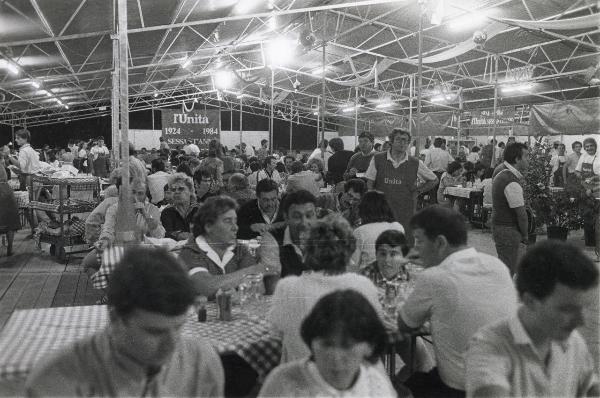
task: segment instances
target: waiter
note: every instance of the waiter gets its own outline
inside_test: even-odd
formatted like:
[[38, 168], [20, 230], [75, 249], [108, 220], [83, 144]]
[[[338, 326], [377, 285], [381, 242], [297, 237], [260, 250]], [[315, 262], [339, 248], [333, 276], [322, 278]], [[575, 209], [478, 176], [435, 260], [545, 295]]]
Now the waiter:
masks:
[[583, 140], [583, 147], [585, 152], [580, 158], [575, 170], [576, 175], [580, 178], [583, 188], [582, 198], [583, 210], [582, 216], [584, 224], [584, 234], [586, 246], [594, 246], [595, 242], [595, 220], [598, 215], [598, 201], [595, 201], [594, 195], [598, 193], [598, 187], [600, 183], [600, 157], [598, 157], [596, 140], [590, 137]]
[[[387, 152], [378, 153], [374, 155], [366, 172], [367, 185], [369, 190], [375, 189], [383, 192], [394, 214], [395, 219], [404, 227], [409, 244], [413, 244], [412, 235], [409, 226], [409, 221], [415, 212], [417, 196], [421, 193], [429, 191], [437, 185], [438, 179], [434, 173], [426, 167], [422, 161], [408, 154], [408, 150], [411, 140], [411, 134], [403, 129], [395, 128], [388, 137], [391, 147]], [[418, 185], [417, 178], [425, 182]]]

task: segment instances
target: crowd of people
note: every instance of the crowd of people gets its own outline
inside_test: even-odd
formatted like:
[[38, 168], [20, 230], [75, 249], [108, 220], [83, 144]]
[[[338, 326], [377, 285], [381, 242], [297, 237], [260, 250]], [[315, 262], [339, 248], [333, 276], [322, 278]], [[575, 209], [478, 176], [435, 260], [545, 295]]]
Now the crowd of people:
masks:
[[[598, 269], [588, 256], [570, 243], [541, 242], [520, 256], [519, 247], [527, 241], [528, 223], [522, 177], [528, 166], [528, 146], [513, 140], [500, 147], [494, 140], [481, 148], [459, 148], [456, 158], [449, 153], [444, 138], [436, 138], [414, 157], [410, 132], [395, 128], [378, 152], [372, 134], [361, 133], [355, 151], [346, 150], [340, 137], [322, 141], [311, 155], [271, 153], [265, 139], [257, 149], [242, 144], [229, 150], [213, 140], [205, 154], [192, 142], [176, 150], [161, 139], [159, 150], [130, 149], [129, 173], [135, 235], [139, 241], [171, 239], [179, 244], [177, 257], [150, 245], [130, 247], [111, 276], [104, 300], [108, 305], [111, 320], [108, 328], [37, 364], [26, 385], [29, 396], [70, 395], [223, 396], [226, 381], [220, 359], [208, 342], [182, 339], [180, 329], [197, 295], [213, 300], [217, 292], [236, 288], [249, 276], [259, 274], [278, 277], [267, 319], [282, 340], [282, 362], [265, 379], [258, 396], [439, 397], [486, 396], [596, 396], [600, 392], [594, 361], [577, 329], [584, 324], [583, 311], [589, 306], [598, 284]], [[109, 152], [99, 138], [87, 153], [86, 144], [71, 142], [63, 154], [84, 152], [75, 168], [111, 179], [103, 200], [86, 219], [85, 239], [93, 249], [82, 262], [92, 275], [100, 266], [100, 254], [118, 242], [119, 193], [123, 185], [121, 167], [110, 171]], [[468, 244], [468, 225], [455, 203], [443, 194], [447, 186], [466, 184], [482, 187], [492, 206], [493, 235], [498, 257], [484, 254]], [[553, 162], [557, 186], [570, 181], [586, 185], [591, 196], [600, 173], [596, 141], [589, 137], [568, 156], [559, 144]], [[391, 329], [407, 335], [428, 326], [433, 352], [418, 338], [416, 349], [406, 345], [410, 338], [394, 343], [403, 362], [419, 364], [414, 374], [387, 375], [381, 363]], [[28, 130], [16, 132], [19, 155], [3, 157], [23, 179], [36, 172], [42, 157], [30, 147]], [[403, 303], [391, 313], [382, 304], [382, 292], [391, 281], [406, 281], [416, 264], [423, 267]], [[259, 240], [256, 254], [239, 241]]]

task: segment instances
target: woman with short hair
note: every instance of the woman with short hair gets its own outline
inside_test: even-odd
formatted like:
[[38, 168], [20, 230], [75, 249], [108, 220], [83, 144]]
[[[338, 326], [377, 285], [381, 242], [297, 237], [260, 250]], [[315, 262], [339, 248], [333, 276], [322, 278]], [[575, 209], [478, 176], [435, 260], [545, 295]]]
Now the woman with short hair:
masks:
[[198, 209], [192, 178], [182, 173], [175, 173], [169, 177], [168, 181], [169, 189], [172, 194], [172, 204], [165, 208], [162, 212], [160, 218], [166, 232], [165, 237], [179, 241], [188, 239], [191, 235], [190, 231], [192, 220]]
[[302, 321], [322, 296], [339, 289], [352, 289], [364, 295], [380, 315], [381, 311], [377, 289], [373, 283], [366, 277], [353, 273], [346, 272], [346, 267], [355, 248], [355, 241], [350, 224], [340, 214], [331, 214], [316, 222], [309, 231], [300, 234], [304, 243], [305, 265], [313, 272], [305, 272], [299, 276], [288, 276], [280, 280], [276, 288], [272, 302], [272, 306], [268, 317], [275, 332], [282, 335], [282, 363], [303, 358], [311, 354], [300, 336], [300, 326]]

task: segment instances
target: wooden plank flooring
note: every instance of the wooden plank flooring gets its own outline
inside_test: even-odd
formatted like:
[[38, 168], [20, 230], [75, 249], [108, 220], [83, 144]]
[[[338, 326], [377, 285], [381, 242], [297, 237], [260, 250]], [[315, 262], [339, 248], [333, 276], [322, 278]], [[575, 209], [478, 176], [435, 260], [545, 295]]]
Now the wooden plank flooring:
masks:
[[86, 305], [94, 304], [102, 296], [102, 292], [93, 289], [88, 276], [83, 270], [80, 264], [83, 255], [74, 255], [69, 257], [67, 264], [58, 261], [56, 257], [50, 256], [47, 249], [40, 251], [32, 239], [25, 239], [29, 232], [24, 230], [16, 234], [13, 248], [14, 254], [10, 257], [6, 257], [6, 247], [0, 247], [0, 331], [14, 310], [34, 308], [43, 308], [61, 306]]

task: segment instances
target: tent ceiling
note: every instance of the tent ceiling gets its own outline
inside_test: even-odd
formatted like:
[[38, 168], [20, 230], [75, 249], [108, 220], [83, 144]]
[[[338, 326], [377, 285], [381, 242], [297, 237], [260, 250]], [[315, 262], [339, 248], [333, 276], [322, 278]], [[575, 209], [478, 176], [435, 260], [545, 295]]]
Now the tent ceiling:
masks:
[[[327, 114], [342, 124], [352, 124], [353, 114], [343, 114], [340, 108], [354, 102], [356, 90], [333, 81], [354, 78], [350, 58], [358, 74], [368, 73], [375, 63], [387, 59], [400, 60], [379, 75], [375, 85], [373, 79], [357, 87], [358, 93], [369, 101], [359, 113], [360, 119], [409, 114], [410, 79], [417, 73], [419, 3], [415, 0], [363, 0], [360, 6], [350, 0], [128, 0], [130, 106], [132, 110], [172, 105], [198, 98], [205, 102], [238, 109], [240, 101], [234, 93], [242, 92], [249, 95], [241, 100], [245, 111], [264, 114], [269, 95], [271, 74], [264, 50], [275, 37], [286, 37], [296, 41], [301, 32], [312, 31], [317, 41], [310, 49], [299, 47], [291, 62], [274, 67], [275, 92], [289, 91], [288, 97], [274, 106], [285, 114], [298, 111], [305, 123], [316, 123], [313, 113], [322, 90], [321, 77], [312, 73], [322, 62], [322, 42], [326, 41], [326, 92]], [[19, 64], [20, 74], [16, 76], [0, 68], [0, 123], [38, 125], [65, 119], [92, 117], [107, 113], [97, 108], [110, 105], [114, 21], [113, 0], [5, 0], [0, 3], [0, 58]], [[444, 61], [423, 65], [423, 91], [427, 94], [442, 86], [461, 93], [465, 110], [492, 106], [494, 93], [493, 67], [497, 55], [499, 80], [516, 67], [530, 67], [534, 88], [531, 93], [501, 94], [501, 106], [599, 96], [597, 84], [590, 86], [584, 76], [586, 68], [597, 66], [600, 46], [600, 29], [594, 28], [556, 32], [527, 30], [506, 24], [502, 33], [488, 39], [483, 45]], [[440, 25], [430, 24], [431, 11], [424, 17], [423, 56], [438, 54], [472, 38], [475, 27], [457, 32], [449, 25], [469, 10], [484, 12], [492, 18], [488, 23], [501, 18], [528, 20], [556, 20], [599, 13], [597, 1], [587, 0], [445, 0], [445, 17]], [[230, 92], [216, 93], [213, 84], [214, 72], [233, 68], [245, 81], [236, 80]], [[458, 102], [434, 103], [424, 95], [423, 112], [458, 109]], [[375, 106], [384, 97], [395, 101], [394, 107], [376, 111]], [[33, 79], [54, 96], [49, 96], [31, 86]], [[268, 27], [271, 16], [276, 16], [277, 26], [274, 31]], [[429, 0], [431, 10], [443, 0]], [[193, 62], [186, 69], [181, 65], [187, 58]], [[53, 97], [58, 98], [70, 108], [61, 107]]]

